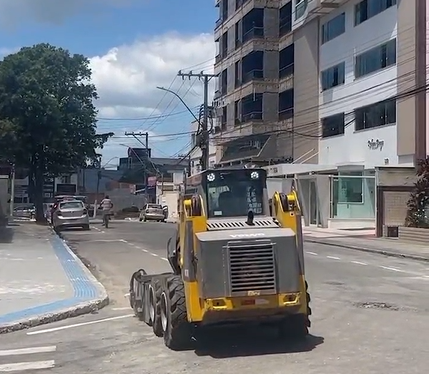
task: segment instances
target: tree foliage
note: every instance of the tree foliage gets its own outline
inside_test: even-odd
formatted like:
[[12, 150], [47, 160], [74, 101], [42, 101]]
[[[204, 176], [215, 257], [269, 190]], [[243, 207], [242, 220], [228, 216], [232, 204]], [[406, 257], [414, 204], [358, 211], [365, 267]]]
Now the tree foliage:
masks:
[[70, 173], [78, 167], [85, 167], [88, 162], [94, 162], [98, 157], [96, 149], [101, 148], [112, 134], [96, 135], [96, 121], [97, 111], [93, 102], [98, 98], [96, 88], [91, 82], [91, 72], [88, 59], [79, 54], [70, 54], [67, 50], [46, 44], [39, 44], [32, 47], [22, 48], [19, 52], [6, 56], [0, 64], [0, 155], [29, 170], [29, 188], [34, 187], [34, 195], [36, 206], [42, 206], [44, 176], [48, 175], [57, 176], [63, 173]]
[[429, 216], [428, 218], [429, 210], [429, 156], [427, 158], [418, 162], [417, 173], [418, 178], [413, 192], [410, 197], [407, 204], [408, 210], [405, 225], [409, 227], [429, 228]]

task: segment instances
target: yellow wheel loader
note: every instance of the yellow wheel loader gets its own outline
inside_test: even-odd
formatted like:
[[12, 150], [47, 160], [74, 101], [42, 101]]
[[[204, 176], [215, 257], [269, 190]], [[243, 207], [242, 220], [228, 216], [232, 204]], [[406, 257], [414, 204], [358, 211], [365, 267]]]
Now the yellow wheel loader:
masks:
[[276, 192], [270, 200], [268, 196], [266, 170], [240, 167], [208, 170], [187, 178], [179, 199], [180, 219], [176, 235], [168, 241], [167, 256], [172, 269], [171, 273], [149, 275], [142, 269], [133, 274], [130, 284], [130, 304], [138, 317], [152, 327], [155, 335], [163, 338], [166, 346], [173, 350], [188, 349], [208, 327], [219, 325], [256, 323], [276, 326], [283, 336], [302, 338], [308, 334], [310, 310], [310, 297], [305, 276], [300, 206], [295, 191], [285, 194]]

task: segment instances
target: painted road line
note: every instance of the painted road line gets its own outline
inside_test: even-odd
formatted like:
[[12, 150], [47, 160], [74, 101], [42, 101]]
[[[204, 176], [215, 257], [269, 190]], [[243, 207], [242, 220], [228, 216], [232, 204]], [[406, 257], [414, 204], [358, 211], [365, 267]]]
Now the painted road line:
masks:
[[112, 308], [112, 311], [120, 311], [131, 310], [131, 307], [119, 307], [115, 308]]
[[56, 350], [56, 346], [47, 346], [43, 347], [36, 347], [28, 348], [16, 349], [4, 350], [0, 350], [0, 357], [13, 356], [17, 355], [34, 354], [53, 352], [57, 351]]
[[307, 251], [306, 253], [312, 255], [317, 256], [318, 254], [314, 252]]
[[55, 367], [55, 361], [53, 360], [50, 360], [46, 361], [40, 361], [28, 362], [16, 363], [6, 364], [0, 365], [0, 372], [18, 372], [22, 371], [33, 370], [50, 369]]
[[351, 261], [351, 263], [359, 265], [367, 266], [368, 264], [363, 262], [357, 261]]
[[134, 317], [134, 314], [129, 314], [125, 315], [114, 317], [107, 318], [98, 320], [81, 323], [74, 324], [47, 329], [35, 331], [28, 332], [27, 335], [31, 336], [32, 335], [36, 335], [54, 332], [73, 328], [91, 325], [106, 322], [118, 320], [127, 318]]
[[340, 258], [339, 257], [331, 256], [327, 256], [328, 259], [336, 260], [340, 260]]
[[379, 267], [384, 269], [387, 270], [398, 272], [404, 272], [403, 270], [391, 267], [383, 266], [379, 266]]

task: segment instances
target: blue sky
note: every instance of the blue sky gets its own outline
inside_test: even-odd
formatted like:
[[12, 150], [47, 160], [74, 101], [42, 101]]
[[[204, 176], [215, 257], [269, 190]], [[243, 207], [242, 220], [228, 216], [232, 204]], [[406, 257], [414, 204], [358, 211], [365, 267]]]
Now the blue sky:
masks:
[[[122, 136], [124, 131], [151, 130], [155, 155], [160, 156], [171, 155], [185, 147], [189, 139], [185, 135], [163, 138], [162, 134], [189, 132], [189, 125], [192, 117], [176, 99], [168, 106], [173, 97], [167, 96], [159, 103], [164, 94], [155, 86], [169, 86], [178, 69], [192, 68], [210, 70], [214, 53], [214, 44], [211, 35], [218, 12], [212, 0], [187, 0], [183, 2], [167, 0], [72, 0], [64, 6], [64, 2], [56, 0], [0, 0], [0, 53], [4, 54], [25, 46], [46, 42], [69, 49], [72, 53], [81, 53], [92, 59], [94, 77], [101, 99], [97, 105], [100, 110], [100, 118], [108, 118], [99, 122], [100, 131], [114, 130], [117, 136], [104, 150], [104, 160], [125, 155], [126, 149], [123, 145], [135, 145], [133, 141]], [[180, 93], [191, 107], [196, 107], [202, 100], [201, 82], [184, 82], [177, 79], [172, 87]], [[156, 119], [136, 120], [153, 114], [158, 116], [173, 115]]]

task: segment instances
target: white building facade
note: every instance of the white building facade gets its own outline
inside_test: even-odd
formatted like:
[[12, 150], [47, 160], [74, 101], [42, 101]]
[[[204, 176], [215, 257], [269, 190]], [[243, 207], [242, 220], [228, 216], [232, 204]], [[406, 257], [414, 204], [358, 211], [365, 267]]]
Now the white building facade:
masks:
[[322, 131], [319, 147], [319, 165], [360, 165], [367, 169], [372, 169], [377, 166], [412, 166], [412, 160], [402, 160], [398, 157], [397, 146], [397, 110], [396, 103], [398, 70], [397, 65], [397, 8], [395, 0], [375, 0], [366, 1], [357, 0], [349, 2], [320, 19], [320, 99], [319, 113]]

